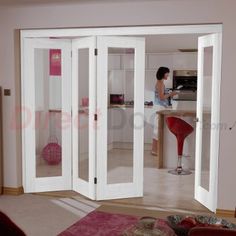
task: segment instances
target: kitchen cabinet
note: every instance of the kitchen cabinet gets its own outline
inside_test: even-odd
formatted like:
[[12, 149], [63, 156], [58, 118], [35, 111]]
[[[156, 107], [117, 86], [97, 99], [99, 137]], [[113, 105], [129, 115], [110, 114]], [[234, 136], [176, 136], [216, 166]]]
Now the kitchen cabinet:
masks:
[[[148, 54], [148, 66], [146, 71], [147, 73], [146, 81], [148, 84], [150, 80], [153, 84], [152, 90], [155, 86], [156, 80], [156, 73], [159, 67], [163, 67], [161, 66], [168, 67], [170, 70], [170, 77], [165, 83], [166, 88], [171, 88], [172, 86], [173, 81], [172, 76], [173, 78], [173, 61], [172, 54]], [[151, 75], [151, 77], [148, 76]]]
[[173, 66], [173, 59], [172, 54], [148, 54], [148, 68], [146, 69], [153, 69], [157, 70], [158, 68], [162, 66], [169, 67], [171, 70]]
[[[171, 88], [173, 81], [172, 76], [173, 78], [173, 70], [197, 70], [197, 53], [182, 53], [147, 53], [145, 56], [146, 70], [145, 83], [149, 83], [155, 82], [156, 74], [157, 69], [162, 66], [168, 67], [170, 70], [170, 79], [166, 83], [166, 88]], [[109, 71], [120, 71], [120, 74], [125, 71], [130, 71], [132, 72], [134, 64], [134, 54], [109, 54], [109, 60], [108, 65]], [[119, 76], [118, 74], [118, 78], [122, 78]]]
[[173, 54], [173, 69], [176, 70], [197, 70], [197, 53], [175, 53], [177, 54]]
[[[132, 107], [120, 108], [115, 108], [113, 107], [108, 109], [108, 145], [112, 147], [112, 145], [120, 144], [125, 143], [132, 143], [133, 141], [133, 125], [129, 125], [132, 123], [133, 113], [133, 109]], [[155, 113], [152, 107], [145, 107], [145, 120], [144, 139], [144, 143], [151, 143], [152, 141], [153, 126], [154, 120], [154, 115]]]
[[[147, 53], [145, 56], [146, 66], [146, 70], [156, 70], [161, 66], [169, 67], [171, 71], [172, 70], [196, 70], [197, 68], [197, 53], [193, 52], [194, 53], [184, 53], [178, 52], [180, 53]], [[109, 54], [109, 58], [108, 65], [109, 70], [132, 70], [134, 67], [134, 54]]]
[[129, 71], [123, 70], [113, 70], [108, 72], [108, 88], [109, 94], [124, 94], [126, 102], [127, 101], [133, 101], [134, 99], [134, 71], [128, 70]]
[[[133, 70], [134, 68], [134, 54], [109, 54], [108, 59], [108, 68], [110, 71], [113, 70]], [[145, 58], [145, 68], [148, 68], [148, 56], [146, 53]]]
[[[145, 55], [146, 59], [145, 80], [145, 101], [154, 101], [154, 90], [156, 82], [156, 73], [157, 69], [161, 66], [165, 66], [170, 68], [170, 79], [165, 82], [166, 88], [172, 88], [173, 79], [172, 78], [173, 74], [173, 70], [178, 69], [197, 69], [197, 53], [182, 53], [148, 53]], [[108, 86], [109, 94], [124, 94], [125, 100], [128, 101], [133, 100], [134, 96], [133, 87], [134, 89], [134, 73], [133, 68], [134, 62], [134, 58], [133, 54], [109, 54], [109, 82]], [[156, 109], [154, 108], [145, 108], [145, 118], [144, 141], [146, 143], [151, 144], [152, 140], [153, 130], [153, 125]], [[127, 127], [122, 127], [123, 131], [117, 130], [109, 131], [109, 142], [130, 142], [132, 141]], [[109, 109], [109, 115], [113, 118], [109, 121], [111, 126], [114, 125], [116, 126], [119, 122], [120, 111], [116, 109]], [[131, 108], [127, 108], [121, 111], [127, 116], [132, 115]], [[186, 109], [195, 109], [195, 104], [187, 104]], [[184, 107], [180, 106], [176, 102], [174, 105], [176, 109], [184, 109]], [[126, 134], [122, 136], [121, 134]]]
[[132, 123], [133, 113], [133, 109], [132, 107], [130, 108], [109, 108], [108, 111], [108, 119], [109, 121], [108, 125], [109, 125], [108, 129], [110, 133], [109, 137], [110, 137], [113, 143], [129, 143], [133, 142], [133, 125], [129, 125]]

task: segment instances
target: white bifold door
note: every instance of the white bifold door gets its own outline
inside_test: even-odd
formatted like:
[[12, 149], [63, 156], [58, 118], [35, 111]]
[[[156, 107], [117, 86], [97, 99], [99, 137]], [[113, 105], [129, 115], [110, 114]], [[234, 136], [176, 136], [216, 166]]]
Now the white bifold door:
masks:
[[72, 114], [73, 123], [72, 127], [73, 147], [73, 189], [83, 195], [92, 199], [96, 199], [95, 191], [96, 192], [94, 180], [96, 172], [96, 122], [94, 118], [96, 111], [96, 59], [95, 55], [96, 43], [96, 37], [90, 37], [88, 38], [77, 39], [72, 41]]
[[[24, 192], [37, 192], [63, 190], [68, 190], [72, 188], [71, 179], [71, 85], [71, 41], [51, 39], [24, 39], [22, 46], [23, 46], [22, 91], [22, 127], [23, 168]], [[50, 60], [56, 65], [61, 64], [60, 71], [51, 71]], [[50, 152], [53, 153], [54, 158], [49, 160]], [[52, 142], [54, 145], [47, 145]]]
[[218, 160], [219, 142], [220, 120], [219, 113], [220, 115], [220, 91], [221, 69], [221, 34], [213, 34], [199, 37], [198, 46], [198, 84], [197, 107], [196, 145], [196, 155], [195, 178], [195, 199], [212, 211], [215, 212], [217, 207], [217, 195], [218, 173]]
[[[53, 39], [24, 39], [22, 45], [22, 102], [23, 148], [24, 186], [25, 192], [40, 192], [72, 189], [92, 199], [109, 199], [133, 197], [139, 197], [143, 195], [143, 149], [144, 107], [145, 49], [145, 42], [143, 38], [121, 37], [85, 37], [71, 40]], [[48, 162], [43, 152], [49, 143], [53, 144], [48, 147], [56, 158], [52, 164]], [[60, 159], [56, 154], [59, 145], [61, 149]], [[57, 148], [53, 149], [54, 143], [58, 144]], [[118, 67], [114, 70], [114, 64]]]
[[[145, 62], [145, 42], [143, 38], [121, 37], [97, 37], [98, 56], [97, 61], [97, 111], [98, 115], [97, 126], [97, 199], [110, 199], [134, 197], [139, 197], [143, 196], [143, 148], [144, 142], [143, 138], [144, 118], [144, 94]], [[116, 58], [115, 54], [122, 55], [121, 62], [115, 65], [120, 66], [117, 70], [110, 70], [110, 66]], [[126, 105], [118, 105], [125, 99]]]

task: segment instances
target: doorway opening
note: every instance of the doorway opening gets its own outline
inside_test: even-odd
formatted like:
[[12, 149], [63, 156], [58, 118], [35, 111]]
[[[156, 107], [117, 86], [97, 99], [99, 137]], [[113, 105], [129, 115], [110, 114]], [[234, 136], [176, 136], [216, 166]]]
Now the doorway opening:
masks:
[[[210, 95], [203, 88], [211, 86], [212, 95], [219, 95], [221, 56], [221, 25], [202, 25], [198, 26], [170, 26], [93, 29], [30, 30], [23, 30], [21, 35], [22, 49], [22, 105], [31, 111], [34, 124], [39, 124], [39, 130], [34, 131], [30, 125], [22, 130], [23, 140], [23, 176], [24, 188], [26, 192], [65, 190], [73, 189], [90, 198], [100, 200], [137, 197], [142, 197], [144, 188], [144, 197], [141, 201], [146, 204], [152, 205], [151, 200], [145, 193], [151, 194], [155, 198], [161, 196], [151, 193], [154, 189], [152, 185], [157, 185], [158, 195], [162, 192], [160, 185], [166, 184], [163, 189], [173, 191], [169, 184], [171, 181], [177, 194], [181, 188], [195, 184], [194, 191], [195, 198], [212, 211], [216, 210], [217, 177], [218, 145], [219, 130], [210, 131], [208, 136], [202, 134], [205, 120], [205, 103], [204, 94]], [[186, 61], [177, 52], [169, 51], [162, 46], [162, 51], [151, 52], [150, 48], [161, 45], [161, 38], [178, 41], [178, 37], [190, 38], [194, 36], [195, 41], [199, 36], [198, 51], [198, 102], [194, 106], [198, 122], [196, 126], [196, 156], [190, 145], [194, 146], [195, 140], [191, 136], [187, 141], [185, 154], [194, 157], [185, 160], [184, 165], [195, 170], [195, 176], [185, 177], [188, 183], [180, 182], [172, 182], [181, 176], [165, 176], [165, 170], [157, 170], [155, 157], [150, 155], [150, 139], [152, 139], [153, 119], [155, 115], [154, 108], [143, 103], [153, 100], [155, 76], [158, 64], [164, 66], [171, 62], [179, 65], [171, 68], [182, 69], [181, 65], [196, 64], [196, 58], [189, 53]], [[45, 156], [42, 160], [42, 151], [49, 144], [57, 143], [61, 157], [57, 166], [50, 166]], [[164, 143], [171, 147], [164, 151], [164, 167], [171, 168], [176, 161], [175, 156], [176, 145], [173, 136], [169, 133], [170, 140], [165, 137]], [[208, 185], [213, 187], [202, 186], [201, 177], [205, 170], [203, 146], [206, 142], [203, 138], [207, 137], [210, 144], [210, 155], [208, 155]], [[210, 102], [211, 108], [210, 124], [219, 123], [219, 106], [218, 97]], [[204, 58], [207, 54], [207, 47], [211, 47], [213, 56], [211, 74], [205, 74], [205, 64]], [[176, 99], [172, 105], [177, 110], [181, 110], [182, 103]], [[212, 83], [206, 87], [203, 79], [207, 76], [212, 78]], [[44, 130], [41, 126], [46, 116], [49, 125]], [[22, 121], [24, 125], [27, 120], [27, 113], [22, 112]], [[194, 196], [190, 189], [185, 189], [188, 194], [180, 197]], [[155, 178], [163, 181], [159, 183], [152, 179], [155, 174], [160, 174]], [[54, 70], [47, 58], [54, 60]], [[58, 54], [60, 59], [60, 70], [57, 67]], [[55, 125], [59, 123], [59, 131], [55, 131]], [[193, 120], [185, 117], [194, 126]], [[213, 153], [217, 158], [212, 161]], [[174, 57], [180, 60], [174, 63]], [[150, 178], [154, 183], [146, 182]], [[48, 74], [53, 76], [48, 81]], [[179, 47], [183, 48], [181, 39]], [[40, 59], [44, 67], [39, 65]], [[163, 131], [168, 132], [165, 126]], [[133, 201], [139, 203], [138, 199]]]

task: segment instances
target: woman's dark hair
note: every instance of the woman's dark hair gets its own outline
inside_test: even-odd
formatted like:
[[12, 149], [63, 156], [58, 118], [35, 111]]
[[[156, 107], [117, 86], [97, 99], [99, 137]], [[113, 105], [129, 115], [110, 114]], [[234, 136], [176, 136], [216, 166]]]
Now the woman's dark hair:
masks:
[[157, 72], [156, 75], [157, 80], [162, 80], [164, 77], [166, 73], [170, 73], [170, 72], [169, 68], [165, 67], [160, 67]]

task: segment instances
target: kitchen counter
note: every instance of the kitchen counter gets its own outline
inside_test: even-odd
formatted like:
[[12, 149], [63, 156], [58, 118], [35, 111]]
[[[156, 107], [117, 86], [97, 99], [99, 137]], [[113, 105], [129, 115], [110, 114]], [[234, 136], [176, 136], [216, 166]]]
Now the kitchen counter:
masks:
[[[108, 109], [115, 108], [134, 108], [134, 105], [129, 105], [123, 104], [125, 105], [114, 104], [110, 104], [108, 107]], [[153, 108], [153, 106], [150, 106], [146, 105], [143, 107], [148, 108]]]
[[191, 117], [195, 118], [196, 116], [196, 111], [192, 110], [179, 110], [171, 109], [167, 109], [165, 110], [158, 111], [156, 112], [158, 115], [158, 142], [157, 161], [157, 168], [163, 168], [163, 156], [164, 138], [164, 121], [165, 116], [170, 116], [187, 117]]
[[157, 111], [158, 116], [159, 115], [163, 115], [178, 116], [186, 116], [195, 117], [196, 115], [196, 111], [190, 110], [179, 110], [171, 109], [167, 109], [165, 110]]

